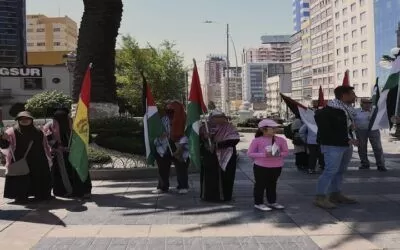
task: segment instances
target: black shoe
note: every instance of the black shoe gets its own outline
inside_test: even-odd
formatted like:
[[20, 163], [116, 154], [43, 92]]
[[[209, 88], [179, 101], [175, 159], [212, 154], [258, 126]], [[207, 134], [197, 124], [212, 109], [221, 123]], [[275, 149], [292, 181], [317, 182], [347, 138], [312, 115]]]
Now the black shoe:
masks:
[[24, 205], [28, 203], [29, 201], [29, 199], [27, 198], [17, 198], [13, 203], [17, 205]]
[[308, 170], [308, 174], [316, 174], [317, 173], [316, 170], [310, 169]]
[[386, 172], [389, 170], [385, 167], [378, 167], [378, 169], [377, 170], [381, 172]]
[[363, 166], [359, 167], [359, 170], [368, 170], [371, 168], [368, 166]]

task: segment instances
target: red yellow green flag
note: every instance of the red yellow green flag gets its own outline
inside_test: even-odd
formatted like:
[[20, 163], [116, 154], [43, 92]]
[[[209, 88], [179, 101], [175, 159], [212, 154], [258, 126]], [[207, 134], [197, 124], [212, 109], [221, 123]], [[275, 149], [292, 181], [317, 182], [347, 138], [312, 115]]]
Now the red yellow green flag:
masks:
[[89, 120], [88, 116], [91, 93], [91, 63], [86, 72], [81, 89], [79, 100], [77, 106], [75, 118], [73, 122], [73, 126], [72, 133], [70, 149], [69, 160], [71, 164], [76, 170], [82, 182], [86, 181], [89, 172], [88, 155], [89, 133]]

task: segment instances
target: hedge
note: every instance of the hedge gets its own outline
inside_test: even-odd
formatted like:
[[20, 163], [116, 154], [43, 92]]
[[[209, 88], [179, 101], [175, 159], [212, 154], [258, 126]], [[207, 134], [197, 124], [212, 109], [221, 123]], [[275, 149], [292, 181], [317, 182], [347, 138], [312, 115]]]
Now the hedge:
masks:
[[110, 136], [113, 135], [119, 136], [126, 135], [132, 135], [143, 133], [143, 126], [142, 121], [132, 118], [121, 117], [115, 118], [116, 117], [112, 118], [94, 119], [90, 121], [90, 132], [93, 134], [106, 134]]
[[110, 163], [112, 160], [111, 156], [106, 152], [102, 150], [95, 149], [91, 147], [89, 147], [89, 152], [88, 158], [89, 164], [103, 164]]
[[145, 150], [144, 139], [142, 134], [137, 135], [123, 136], [104, 134], [100, 134], [94, 138], [94, 142], [98, 145], [105, 148], [118, 151], [124, 153], [139, 155], [145, 155]]

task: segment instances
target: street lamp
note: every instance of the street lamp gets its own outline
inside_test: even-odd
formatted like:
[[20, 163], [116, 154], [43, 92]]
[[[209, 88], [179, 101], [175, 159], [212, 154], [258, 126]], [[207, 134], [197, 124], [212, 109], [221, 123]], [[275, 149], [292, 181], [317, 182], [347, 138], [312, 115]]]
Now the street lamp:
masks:
[[74, 52], [70, 52], [67, 54], [63, 55], [63, 60], [64, 58], [65, 65], [70, 73], [74, 72], [75, 67], [76, 63], [76, 53]]

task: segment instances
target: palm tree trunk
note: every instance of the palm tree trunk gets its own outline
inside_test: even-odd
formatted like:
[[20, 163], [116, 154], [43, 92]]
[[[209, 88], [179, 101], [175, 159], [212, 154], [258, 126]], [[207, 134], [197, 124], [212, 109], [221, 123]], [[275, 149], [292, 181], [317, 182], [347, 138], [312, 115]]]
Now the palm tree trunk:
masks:
[[74, 102], [78, 101], [80, 90], [85, 72], [89, 64], [93, 62], [92, 77], [92, 89], [91, 102], [99, 104], [105, 104], [109, 106], [117, 106], [116, 84], [115, 71], [115, 52], [116, 40], [122, 16], [123, 7], [122, 0], [83, 0], [84, 4], [84, 10], [79, 31], [76, 65], [74, 71], [73, 98]]

